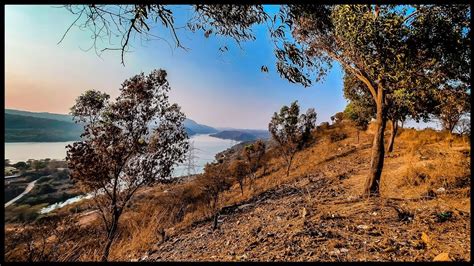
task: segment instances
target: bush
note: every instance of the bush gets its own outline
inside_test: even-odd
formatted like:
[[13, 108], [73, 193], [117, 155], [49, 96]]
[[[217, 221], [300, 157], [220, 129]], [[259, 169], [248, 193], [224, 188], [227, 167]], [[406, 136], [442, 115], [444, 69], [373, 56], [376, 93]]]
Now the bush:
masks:
[[340, 141], [347, 138], [347, 134], [343, 132], [333, 132], [330, 134], [330, 138], [331, 142], [335, 142]]

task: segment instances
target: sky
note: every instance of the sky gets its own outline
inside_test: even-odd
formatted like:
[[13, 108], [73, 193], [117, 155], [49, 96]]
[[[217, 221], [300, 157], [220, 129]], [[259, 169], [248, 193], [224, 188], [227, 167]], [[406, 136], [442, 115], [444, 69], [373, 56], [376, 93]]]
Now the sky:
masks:
[[[217, 37], [205, 38], [201, 32], [177, 31], [182, 43], [188, 50], [170, 47], [165, 41], [156, 40], [143, 43], [137, 40], [133, 44], [132, 52], [125, 55], [125, 66], [121, 65], [120, 51], [107, 51], [98, 56], [93, 49], [86, 51], [93, 43], [89, 32], [73, 27], [62, 42], [57, 44], [70, 25], [77, 17], [65, 9], [54, 5], [31, 6], [27, 5], [6, 5], [5, 12], [5, 108], [66, 114], [76, 98], [85, 91], [91, 89], [100, 90], [109, 94], [114, 98], [118, 96], [121, 83], [126, 79], [142, 72], [146, 74], [155, 69], [163, 68], [167, 71], [171, 88], [170, 101], [179, 104], [187, 117], [200, 123], [216, 127], [266, 129], [273, 113], [283, 106], [297, 100], [303, 112], [308, 108], [315, 108], [317, 115], [317, 123], [330, 120], [330, 116], [344, 109], [347, 103], [343, 96], [342, 68], [336, 63], [324, 80], [306, 88], [300, 85], [290, 83], [275, 71], [275, 59], [265, 26], [255, 27], [256, 40], [243, 43], [241, 49], [229, 38]], [[182, 26], [191, 12], [189, 6], [173, 6], [177, 16], [176, 26]], [[168, 31], [159, 27], [151, 30], [163, 36], [169, 36]], [[270, 73], [262, 73], [259, 68], [265, 64], [270, 68]], [[230, 50], [225, 53], [220, 53], [218, 48], [227, 45]]]

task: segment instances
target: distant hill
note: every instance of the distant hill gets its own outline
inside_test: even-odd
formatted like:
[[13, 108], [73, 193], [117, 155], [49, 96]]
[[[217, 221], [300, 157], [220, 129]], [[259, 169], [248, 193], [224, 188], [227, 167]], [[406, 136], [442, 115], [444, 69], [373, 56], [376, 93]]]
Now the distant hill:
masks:
[[[44, 142], [67, 141], [79, 140], [79, 137], [83, 130], [82, 126], [74, 123], [71, 115], [42, 112], [33, 112], [10, 109], [5, 109], [5, 142]], [[191, 119], [187, 119], [184, 121], [185, 129], [189, 136], [197, 134], [208, 134], [218, 132], [218, 130], [212, 127], [200, 124]]]
[[238, 141], [250, 141], [258, 139], [269, 139], [270, 135], [268, 131], [264, 130], [252, 130], [245, 129], [241, 130], [226, 130], [219, 132], [215, 134], [211, 134], [210, 136], [223, 139], [230, 139]]
[[57, 120], [21, 115], [16, 115], [5, 113], [5, 142], [46, 142], [69, 141], [78, 140], [82, 131], [82, 126], [74, 123]]
[[187, 130], [189, 130], [195, 134], [207, 134], [214, 133], [218, 132], [218, 130], [212, 127], [200, 124], [199, 124], [193, 120], [189, 119], [187, 119], [184, 121], [184, 125]]
[[68, 122], [73, 122], [72, 117], [72, 116], [64, 114], [57, 114], [45, 112], [34, 112], [26, 111], [11, 109], [5, 109], [5, 114], [19, 115], [33, 117], [40, 118], [51, 119]]

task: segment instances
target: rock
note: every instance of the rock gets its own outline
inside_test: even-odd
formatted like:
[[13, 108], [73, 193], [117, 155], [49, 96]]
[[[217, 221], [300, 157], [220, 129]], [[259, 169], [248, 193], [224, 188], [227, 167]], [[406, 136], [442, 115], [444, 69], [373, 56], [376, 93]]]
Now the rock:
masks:
[[349, 252], [349, 250], [345, 248], [340, 248], [342, 249], [339, 249], [341, 253], [345, 253]]
[[430, 245], [430, 241], [431, 242], [429, 237], [426, 233], [422, 232], [421, 236], [421, 240], [428, 246]]
[[239, 219], [236, 223], [238, 226], [240, 224], [240, 220]]
[[377, 216], [377, 212], [374, 212], [370, 215]]
[[242, 254], [244, 255], [237, 256], [236, 259], [239, 260], [243, 260], [248, 259], [248, 255], [246, 254]]
[[369, 227], [366, 225], [358, 225], [357, 228], [360, 229], [367, 230]]
[[241, 210], [246, 208], [252, 206], [252, 204], [244, 204], [240, 206], [239, 205], [238, 209]]
[[434, 261], [451, 261], [453, 260], [449, 257], [449, 253], [440, 253], [440, 254], [436, 256], [433, 260]]
[[442, 193], [446, 192], [446, 189], [443, 187], [441, 187], [437, 189], [436, 192], [437, 193]]
[[304, 219], [308, 213], [307, 209], [304, 207], [303, 207], [301, 213], [301, 215]]

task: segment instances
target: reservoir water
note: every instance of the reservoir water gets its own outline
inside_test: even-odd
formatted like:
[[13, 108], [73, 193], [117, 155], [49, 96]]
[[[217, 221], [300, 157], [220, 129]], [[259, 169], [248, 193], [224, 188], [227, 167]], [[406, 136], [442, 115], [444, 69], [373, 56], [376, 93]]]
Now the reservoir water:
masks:
[[[73, 143], [72, 141], [70, 142], [36, 142], [14, 143], [5, 143], [5, 159], [9, 159], [11, 163], [15, 163], [19, 161], [26, 161], [29, 159], [45, 159], [47, 158], [59, 160], [64, 160], [66, 156], [66, 146]], [[213, 137], [206, 134], [193, 135], [188, 141], [194, 145], [194, 167], [192, 167], [191, 172], [200, 173], [206, 163], [213, 161], [216, 154], [238, 143], [238, 142], [231, 140], [226, 140]], [[179, 176], [189, 173], [188, 164], [184, 164], [174, 168], [176, 168], [173, 176]]]
[[[197, 173], [202, 173], [205, 164], [214, 160], [216, 154], [225, 150], [238, 143], [238, 142], [231, 140], [225, 140], [213, 137], [206, 134], [192, 136], [189, 141], [193, 148], [193, 158], [192, 163], [185, 163], [176, 167], [173, 176], [179, 176]], [[33, 159], [37, 160], [47, 158], [59, 160], [64, 160], [66, 156], [66, 146], [74, 142], [32, 142], [30, 143], [5, 143], [5, 159], [9, 159], [11, 163]], [[90, 195], [81, 195], [76, 197], [69, 199], [64, 202], [59, 202], [48, 206], [39, 211], [42, 213], [46, 213], [53, 210], [78, 201], [84, 198], [90, 198]]]

